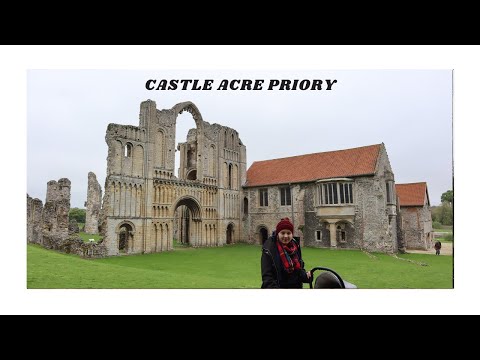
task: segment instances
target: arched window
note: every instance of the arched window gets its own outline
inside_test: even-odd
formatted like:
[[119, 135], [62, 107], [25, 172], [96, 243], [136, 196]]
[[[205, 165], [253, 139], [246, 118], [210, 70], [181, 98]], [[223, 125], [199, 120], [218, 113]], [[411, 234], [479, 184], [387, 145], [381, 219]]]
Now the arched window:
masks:
[[232, 164], [229, 164], [228, 171], [228, 189], [232, 189], [232, 171], [233, 167]]
[[124, 152], [124, 156], [127, 157], [131, 157], [132, 155], [132, 144], [128, 143], [125, 145]]
[[248, 215], [248, 200], [245, 196], [243, 204], [243, 211], [244, 215]]

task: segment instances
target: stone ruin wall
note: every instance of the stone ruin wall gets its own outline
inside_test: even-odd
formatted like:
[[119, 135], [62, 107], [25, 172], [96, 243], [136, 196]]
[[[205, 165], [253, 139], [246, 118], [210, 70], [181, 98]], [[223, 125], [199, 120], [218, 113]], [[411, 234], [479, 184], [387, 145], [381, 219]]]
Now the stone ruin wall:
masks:
[[41, 200], [37, 198], [31, 198], [27, 193], [27, 242], [39, 244], [43, 244], [42, 227], [42, 220], [43, 204]]
[[52, 180], [47, 183], [47, 192], [45, 206], [42, 206], [41, 200], [37, 199], [32, 199], [27, 193], [27, 241], [31, 243], [39, 244], [46, 248], [68, 253], [73, 253], [85, 257], [103, 257], [106, 253], [103, 243], [84, 243], [82, 239], [75, 234], [75, 226], [69, 223], [70, 199], [71, 183], [69, 179], [63, 178], [57, 181]]
[[99, 226], [101, 206], [102, 196], [102, 190], [100, 185], [97, 180], [96, 176], [93, 172], [89, 172], [88, 175], [87, 201], [85, 202], [86, 212], [86, 220], [85, 225], [84, 232], [88, 234], [99, 234]]

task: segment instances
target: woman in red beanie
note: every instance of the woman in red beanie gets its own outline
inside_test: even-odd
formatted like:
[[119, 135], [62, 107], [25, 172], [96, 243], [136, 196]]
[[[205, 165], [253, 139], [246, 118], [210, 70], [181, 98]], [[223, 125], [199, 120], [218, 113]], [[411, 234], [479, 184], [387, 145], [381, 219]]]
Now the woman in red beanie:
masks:
[[301, 253], [300, 245], [293, 237], [293, 225], [289, 218], [284, 218], [276, 225], [276, 230], [269, 239], [265, 241], [262, 250], [261, 266], [262, 274], [262, 288], [302, 288], [304, 283], [308, 283], [311, 276], [310, 272], [305, 271]]

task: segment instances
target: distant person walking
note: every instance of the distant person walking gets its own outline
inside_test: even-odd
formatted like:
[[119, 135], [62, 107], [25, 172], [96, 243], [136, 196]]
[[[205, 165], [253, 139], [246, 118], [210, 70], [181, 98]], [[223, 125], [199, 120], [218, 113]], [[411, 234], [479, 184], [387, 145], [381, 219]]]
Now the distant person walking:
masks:
[[436, 241], [438, 242], [435, 242], [434, 247], [436, 251], [436, 255], [440, 255], [441, 246], [441, 242], [440, 241]]

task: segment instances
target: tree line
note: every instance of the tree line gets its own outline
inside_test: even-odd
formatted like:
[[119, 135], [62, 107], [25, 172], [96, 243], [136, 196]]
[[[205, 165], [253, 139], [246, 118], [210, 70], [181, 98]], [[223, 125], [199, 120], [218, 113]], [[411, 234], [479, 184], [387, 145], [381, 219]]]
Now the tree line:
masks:
[[441, 205], [439, 206], [432, 207], [432, 221], [438, 223], [442, 225], [453, 225], [453, 210], [454, 194], [453, 190], [449, 190], [441, 195]]

